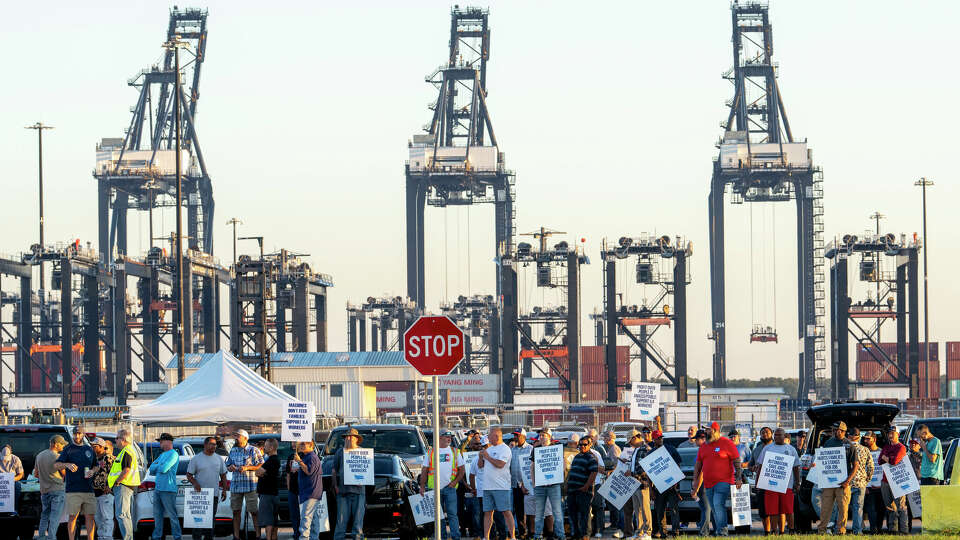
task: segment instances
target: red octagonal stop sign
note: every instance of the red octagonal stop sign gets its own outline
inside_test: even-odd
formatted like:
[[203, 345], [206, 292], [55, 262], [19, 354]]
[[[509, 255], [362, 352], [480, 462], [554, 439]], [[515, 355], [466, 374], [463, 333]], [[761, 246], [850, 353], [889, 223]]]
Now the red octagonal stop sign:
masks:
[[464, 333], [452, 320], [445, 316], [421, 316], [404, 332], [404, 356], [407, 361], [424, 376], [449, 374], [464, 357]]

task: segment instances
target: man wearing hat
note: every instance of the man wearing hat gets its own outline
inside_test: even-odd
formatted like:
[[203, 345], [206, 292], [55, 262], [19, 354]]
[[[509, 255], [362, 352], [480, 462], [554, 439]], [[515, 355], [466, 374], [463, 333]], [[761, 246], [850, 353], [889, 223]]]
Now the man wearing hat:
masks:
[[240, 531], [243, 524], [242, 510], [245, 502], [247, 511], [251, 517], [254, 531], [259, 531], [258, 514], [258, 508], [259, 502], [256, 490], [258, 479], [256, 472], [263, 464], [265, 460], [260, 449], [253, 445], [248, 444], [249, 434], [244, 429], [238, 429], [235, 433], [235, 445], [231, 449], [225, 462], [228, 471], [233, 473], [230, 484], [230, 504], [233, 515], [234, 538], [240, 538]]
[[108, 484], [108, 472], [112, 466], [114, 459], [111, 443], [97, 436], [90, 443], [94, 450], [96, 457], [98, 470], [92, 479], [97, 505], [95, 520], [99, 540], [112, 540], [114, 527], [114, 507], [115, 503], [113, 494]]
[[[881, 482], [881, 493], [887, 514], [888, 533], [908, 534], [910, 525], [908, 515], [906, 495], [894, 498], [885, 474]], [[886, 428], [887, 442], [881, 450], [878, 462], [882, 467], [882, 464], [897, 465], [906, 457], [907, 452], [905, 446], [899, 442], [899, 431], [895, 425], [891, 425]]]
[[[678, 487], [679, 483], [679, 478], [677, 483], [671, 486], [662, 493], [653, 486], [654, 502], [654, 518], [653, 533], [655, 537], [666, 538], [667, 516], [669, 512], [673, 536], [677, 536], [680, 532], [679, 513], [679, 505], [681, 498]], [[664, 444], [662, 431], [658, 429], [651, 432], [654, 451], [664, 446], [667, 452], [678, 466], [682, 463], [682, 459], [678, 452], [673, 446]]]
[[178, 488], [176, 475], [179, 461], [179, 453], [173, 449], [174, 437], [169, 433], [163, 433], [156, 439], [159, 443], [162, 452], [150, 465], [148, 471], [155, 476], [155, 488], [153, 502], [154, 527], [152, 537], [155, 540], [163, 538], [164, 522], [164, 516], [169, 518], [171, 532], [175, 540], [180, 540], [182, 534], [176, 507], [176, 500]]
[[337, 501], [337, 519], [334, 540], [344, 540], [348, 528], [352, 520], [351, 536], [356, 540], [362, 539], [363, 520], [365, 511], [365, 486], [346, 484], [344, 477], [345, 472], [344, 461], [345, 451], [353, 450], [358, 448], [363, 439], [359, 432], [354, 428], [350, 428], [344, 436], [344, 446], [336, 451], [334, 457], [332, 474], [335, 479], [334, 490]]
[[[742, 484], [740, 453], [734, 444], [725, 437], [721, 436], [719, 422], [713, 422], [705, 430], [706, 442], [698, 449], [691, 492], [691, 496], [696, 496], [701, 485], [704, 487], [704, 494], [711, 508], [716, 510], [711, 513], [715, 535], [727, 535], [727, 517], [725, 509], [730, 497], [732, 484], [739, 490]], [[701, 535], [705, 534], [708, 524], [705, 519], [701, 527]]]
[[[457, 540], [461, 539], [457, 498], [457, 488], [464, 475], [463, 461], [459, 451], [450, 447], [453, 435], [451, 431], [442, 431], [439, 436], [439, 448], [437, 452], [439, 463], [439, 473], [435, 475], [433, 470], [434, 456], [434, 448], [429, 449], [428, 460], [423, 467], [419, 478], [420, 494], [424, 495], [426, 491], [434, 491], [438, 477], [440, 480], [440, 499], [443, 511], [446, 516], [442, 524], [441, 535], [444, 540], [451, 538]], [[450, 529], [449, 537], [447, 532], [448, 525]]]
[[65, 496], [63, 475], [55, 465], [67, 442], [61, 435], [57, 434], [50, 437], [48, 449], [41, 452], [35, 457], [35, 465], [33, 473], [39, 482], [41, 497], [41, 513], [38, 528], [38, 534], [41, 539], [48, 538], [55, 538], [65, 503]]
[[844, 421], [837, 421], [832, 426], [833, 436], [822, 444], [821, 448], [843, 448], [846, 457], [848, 476], [838, 487], [830, 488], [823, 488], [821, 493], [820, 520], [818, 526], [818, 531], [821, 535], [825, 534], [834, 506], [837, 505], [838, 517], [836, 523], [836, 534], [846, 534], [846, 525], [851, 493], [851, 481], [857, 473], [859, 466], [855, 450], [846, 438], [847, 426]]
[[513, 432], [513, 444], [511, 448], [511, 460], [510, 467], [514, 514], [517, 522], [516, 536], [524, 537], [528, 535], [525, 507], [524, 503], [526, 495], [525, 491], [531, 491], [523, 485], [524, 476], [522, 470], [524, 458], [528, 459], [533, 448], [526, 440], [526, 434], [524, 430], [520, 429]]
[[[623, 513], [623, 534], [626, 539], [636, 534], [643, 539], [649, 539], [652, 532], [652, 518], [650, 504], [650, 481], [639, 462], [653, 450], [647, 443], [642, 432], [633, 429], [628, 436], [628, 447], [621, 454], [620, 461], [629, 464], [628, 468], [623, 474], [634, 477], [640, 481], [641, 485], [625, 503], [622, 509]], [[636, 515], [639, 525], [639, 532], [634, 529], [634, 519]]]

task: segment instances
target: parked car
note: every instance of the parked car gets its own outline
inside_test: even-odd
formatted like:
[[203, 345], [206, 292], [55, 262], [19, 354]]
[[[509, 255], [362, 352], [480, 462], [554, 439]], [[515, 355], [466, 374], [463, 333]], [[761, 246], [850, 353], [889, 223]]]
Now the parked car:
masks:
[[812, 522], [818, 519], [818, 511], [813, 507], [811, 498], [813, 485], [805, 479], [816, 450], [831, 436], [831, 427], [834, 422], [841, 421], [845, 422], [849, 429], [856, 427], [862, 432], [868, 430], [879, 432], [892, 423], [900, 411], [896, 405], [871, 402], [869, 401], [847, 401], [815, 406], [807, 410], [807, 415], [814, 426], [809, 430], [805, 448], [800, 452], [801, 480], [799, 488], [796, 493], [795, 508], [795, 523], [798, 530], [810, 530]]
[[[155, 491], [155, 475], [149, 474], [143, 478], [134, 500], [134, 535], [137, 540], [144, 540], [149, 538], [155, 527], [153, 511], [153, 503]], [[192, 485], [186, 480], [186, 471], [192, 457], [180, 456], [177, 468], [177, 480], [178, 490], [176, 506], [181, 527], [183, 523], [184, 494], [186, 489], [193, 489]], [[215, 536], [232, 535], [232, 513], [230, 509], [228, 491], [226, 500], [218, 505], [214, 518]], [[164, 522], [164, 528], [165, 534], [170, 534], [169, 522]], [[233, 473], [227, 473], [228, 480]], [[252, 523], [247, 527], [252, 530]]]
[[[401, 540], [413, 540], [431, 535], [432, 526], [416, 526], [408, 499], [410, 495], [418, 493], [419, 487], [414, 474], [401, 456], [395, 453], [381, 453], [375, 449], [374, 458], [374, 486], [366, 486], [366, 507], [363, 531], [365, 537], [397, 537]], [[321, 464], [330, 516], [337, 516], [336, 498], [333, 492], [333, 484], [330, 480], [334, 463], [334, 454], [326, 454]], [[365, 426], [355, 426], [363, 435], [365, 444], [369, 433], [376, 439], [382, 437], [385, 431], [364, 430]], [[382, 444], [388, 440], [394, 441], [401, 439], [395, 432], [379, 441], [384, 448], [393, 446]], [[323, 540], [329, 540], [334, 535], [332, 531], [320, 534]], [[339, 441], [342, 445], [342, 432]], [[331, 442], [336, 434], [331, 435]]]
[[[375, 453], [399, 455], [416, 478], [422, 466], [427, 457], [427, 444], [419, 427], [407, 424], [396, 425], [384, 424], [358, 424], [349, 427], [357, 429], [363, 439], [360, 447], [375, 449]], [[321, 455], [325, 457], [334, 455], [338, 449], [343, 448], [343, 437], [349, 428], [345, 425], [332, 430]]]
[[[958, 446], [960, 446], [960, 437], [950, 442], [944, 453], [944, 483], [948, 485], [957, 485], [960, 481], [960, 467], [956, 462], [958, 458]], [[956, 472], [957, 478], [952, 478]]]
[[450, 416], [449, 415], [444, 417], [444, 422], [447, 428], [454, 430], [463, 429], [464, 425], [463, 421], [461, 417], [456, 415]]
[[[140, 448], [144, 456], [147, 466], [154, 461], [157, 457], [163, 453], [159, 442], [153, 441], [141, 441], [137, 443]], [[173, 440], [173, 449], [177, 451], [180, 456], [189, 458], [195, 455], [195, 450], [191, 443], [181, 440]]]
[[[177, 437], [174, 442], [182, 441], [190, 445], [194, 451], [194, 455], [203, 452], [204, 442], [207, 436], [185, 436], [181, 437]], [[218, 444], [216, 452], [219, 455], [226, 457], [235, 442], [233, 438], [224, 440], [223, 438], [217, 436]]]
[[932, 434], [940, 440], [944, 448], [952, 441], [960, 437], [960, 417], [937, 417], [937, 418], [915, 419], [907, 429], [906, 434], [906, 438], [901, 440], [906, 442], [912, 439], [919, 439], [917, 432], [919, 426], [926, 425]]
[[625, 439], [633, 429], [640, 430], [643, 426], [642, 424], [635, 422], [606, 422], [600, 431], [600, 435], [603, 436], [609, 431], [613, 431], [616, 439]]
[[21, 482], [21, 497], [15, 502], [18, 513], [0, 513], [0, 530], [8, 531], [4, 536], [8, 538], [19, 538], [23, 540], [32, 540], [39, 523], [41, 507], [39, 480], [31, 474], [34, 468], [36, 455], [49, 448], [49, 438], [59, 433], [68, 443], [72, 440], [73, 426], [44, 424], [0, 425], [0, 445], [10, 444], [14, 454], [20, 458], [24, 469], [24, 478]]
[[562, 424], [552, 428], [553, 435], [553, 439], [565, 443], [570, 439], [573, 434], [579, 435], [577, 437], [583, 437], [589, 433], [589, 429], [586, 425], [570, 424]]

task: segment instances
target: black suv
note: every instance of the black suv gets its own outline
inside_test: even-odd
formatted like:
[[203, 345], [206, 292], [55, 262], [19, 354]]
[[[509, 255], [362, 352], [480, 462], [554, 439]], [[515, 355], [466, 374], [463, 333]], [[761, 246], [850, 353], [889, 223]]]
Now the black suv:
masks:
[[795, 506], [796, 526], [798, 530], [809, 530], [812, 522], [818, 520], [818, 509], [813, 508], [811, 500], [814, 485], [805, 480], [816, 449], [832, 436], [832, 424], [839, 421], [845, 422], [849, 430], [855, 427], [862, 432], [867, 430], [882, 433], [885, 427], [891, 424], [900, 411], [896, 405], [879, 403], [868, 401], [847, 401], [814, 406], [807, 410], [807, 414], [813, 426], [809, 432], [805, 448], [800, 449], [801, 481]]
[[17, 514], [7, 513], [0, 513], [0, 530], [5, 530], [4, 538], [14, 538], [18, 537], [22, 540], [32, 540], [39, 523], [42, 505], [39, 481], [31, 475], [34, 468], [36, 455], [49, 448], [49, 441], [52, 436], [59, 434], [69, 443], [72, 438], [73, 426], [42, 424], [24, 424], [20, 425], [0, 425], [0, 445], [10, 444], [14, 454], [21, 459], [24, 471], [24, 477], [21, 481], [21, 494], [16, 503]]
[[960, 418], [954, 417], [937, 417], [939, 418], [916, 419], [907, 430], [906, 435], [901, 441], [905, 444], [912, 439], [919, 439], [917, 432], [919, 426], [926, 425], [932, 434], [940, 440], [945, 451], [951, 441], [960, 437]]
[[[411, 540], [431, 535], [432, 526], [416, 527], [408, 500], [409, 496], [418, 492], [417, 475], [427, 450], [421, 431], [417, 426], [389, 424], [355, 424], [351, 426], [342, 426], [332, 430], [322, 453], [322, 475], [328, 479], [325, 483], [331, 526], [333, 530], [333, 517], [337, 515], [336, 502], [331, 476], [336, 451], [342, 448], [344, 435], [349, 428], [356, 428], [363, 438], [360, 447], [374, 449], [374, 486], [366, 486], [366, 511], [364, 517], [364, 536], [377, 536], [398, 537], [402, 540]], [[326, 540], [333, 537], [332, 531], [320, 535]], [[416, 474], [407, 463], [416, 463], [418, 467]]]

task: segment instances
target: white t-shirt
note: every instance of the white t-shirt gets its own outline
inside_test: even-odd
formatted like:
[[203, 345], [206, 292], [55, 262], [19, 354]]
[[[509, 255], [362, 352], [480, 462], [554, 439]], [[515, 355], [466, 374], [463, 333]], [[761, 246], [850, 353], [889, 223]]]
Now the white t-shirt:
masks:
[[478, 466], [479, 460], [477, 459], [471, 465], [469, 473], [475, 477], [474, 480], [476, 495], [479, 499], [483, 497], [483, 479], [482, 470]]
[[436, 478], [440, 479], [440, 485], [445, 487], [448, 483], [453, 471], [453, 451], [449, 446], [446, 448], [439, 448], [437, 452], [440, 461], [438, 469], [439, 473]]
[[[762, 448], [756, 462], [762, 465], [765, 453], [772, 453], [793, 456], [794, 458], [794, 467], [799, 466], [799, 457], [795, 448], [789, 444], [778, 445], [774, 443], [771, 443]], [[794, 485], [794, 476], [792, 467], [789, 476], [788, 489], [793, 489]]]
[[510, 465], [512, 457], [512, 453], [509, 447], [504, 443], [494, 446], [490, 446], [487, 450], [487, 454], [492, 458], [503, 461], [505, 463], [504, 467], [499, 468], [486, 461], [482, 470], [484, 489], [491, 490], [511, 490], [511, 480]]

